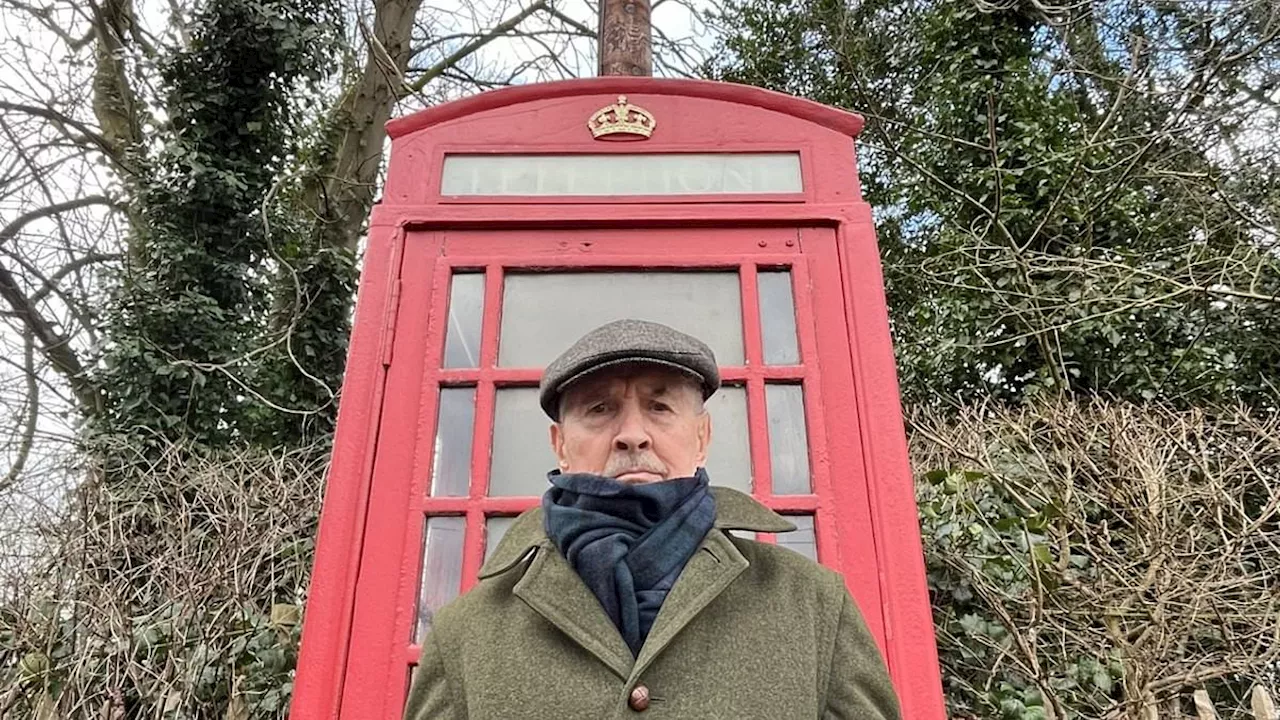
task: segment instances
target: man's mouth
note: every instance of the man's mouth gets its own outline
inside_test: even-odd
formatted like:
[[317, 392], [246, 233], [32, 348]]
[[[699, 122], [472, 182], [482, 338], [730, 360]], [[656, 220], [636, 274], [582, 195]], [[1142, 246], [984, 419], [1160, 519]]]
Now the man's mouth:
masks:
[[614, 477], [619, 480], [644, 480], [661, 479], [663, 475], [650, 469], [638, 468], [633, 468], [624, 470], [615, 474]]

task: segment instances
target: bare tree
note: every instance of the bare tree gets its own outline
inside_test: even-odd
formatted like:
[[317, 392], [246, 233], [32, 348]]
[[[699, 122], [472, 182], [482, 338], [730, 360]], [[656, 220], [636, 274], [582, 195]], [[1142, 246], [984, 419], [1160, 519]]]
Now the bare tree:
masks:
[[99, 292], [98, 274], [102, 267], [118, 259], [120, 227], [115, 209], [116, 179], [108, 167], [122, 157], [106, 138], [85, 98], [90, 90], [91, 76], [73, 67], [92, 50], [92, 37], [72, 6], [36, 7], [7, 2], [0, 5], [4, 52], [0, 52], [0, 201], [0, 540], [8, 552], [0, 553], [0, 576], [13, 570], [38, 548], [28, 530], [48, 523], [67, 480], [66, 443], [73, 438], [77, 415], [95, 408], [95, 394], [86, 382], [84, 352], [97, 340], [93, 300]]
[[[129, 257], [132, 221], [126, 192], [156, 128], [166, 120], [157, 114], [158, 64], [168, 49], [188, 44], [194, 4], [177, 0], [55, 0], [51, 2], [0, 1], [0, 290], [0, 534], [19, 527], [25, 533], [53, 521], [50, 511], [76, 479], [75, 444], [79, 422], [100, 410], [103, 395], [90, 379], [101, 328], [105, 279]], [[568, 5], [552, 1], [470, 0], [455, 3], [418, 0], [347, 0], [342, 7], [346, 41], [334, 80], [316, 104], [324, 120], [325, 163], [306, 181], [305, 196], [318, 236], [331, 246], [357, 252], [365, 221], [379, 190], [386, 140], [384, 124], [392, 116], [490, 88], [589, 74], [593, 65], [595, 7], [587, 2]], [[670, 16], [676, 33], [656, 36], [655, 52], [659, 73], [691, 73], [701, 59], [695, 8], [672, 0], [654, 9], [658, 23]], [[6, 547], [28, 552], [28, 543], [6, 543]]]

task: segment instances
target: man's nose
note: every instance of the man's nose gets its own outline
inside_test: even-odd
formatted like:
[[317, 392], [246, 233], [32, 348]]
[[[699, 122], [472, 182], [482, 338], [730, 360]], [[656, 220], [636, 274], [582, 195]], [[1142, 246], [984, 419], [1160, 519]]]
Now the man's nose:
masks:
[[623, 409], [618, 430], [614, 442], [615, 449], [621, 451], [632, 452], [649, 449], [651, 442], [644, 420], [643, 415], [638, 407], [632, 404], [628, 404]]

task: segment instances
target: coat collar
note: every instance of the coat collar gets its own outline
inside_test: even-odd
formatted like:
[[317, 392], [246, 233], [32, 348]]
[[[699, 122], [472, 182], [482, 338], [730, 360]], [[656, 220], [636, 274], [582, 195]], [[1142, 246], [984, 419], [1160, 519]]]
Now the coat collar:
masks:
[[[715, 499], [717, 511], [714, 529], [776, 533], [796, 530], [795, 525], [746, 494], [729, 488], [714, 486], [710, 488]], [[542, 507], [536, 507], [521, 514], [511, 526], [491, 556], [483, 565], [479, 574], [481, 580], [498, 575], [510, 569], [527, 556], [534, 547], [551, 547], [552, 543], [544, 531]]]
[[512, 591], [519, 598], [607, 666], [630, 686], [672, 640], [750, 564], [723, 531], [788, 532], [796, 529], [794, 525], [745, 494], [728, 488], [712, 487], [718, 508], [714, 528], [723, 532], [709, 532], [687, 564], [668, 595], [638, 657], [633, 658], [622, 637], [602, 609], [599, 602], [545, 534], [540, 506], [524, 513], [517, 519], [481, 570], [480, 579], [503, 574], [533, 555]]

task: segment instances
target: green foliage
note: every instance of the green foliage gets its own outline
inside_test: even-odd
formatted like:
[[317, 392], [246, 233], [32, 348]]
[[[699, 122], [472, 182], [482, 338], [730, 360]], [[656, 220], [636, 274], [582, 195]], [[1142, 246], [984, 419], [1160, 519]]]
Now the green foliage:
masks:
[[253, 375], [257, 389], [268, 402], [251, 403], [244, 411], [251, 440], [266, 446], [330, 438], [336, 426], [337, 390], [341, 385], [350, 330], [351, 304], [358, 276], [354, 256], [343, 246], [322, 245], [313, 242], [284, 249], [274, 283], [276, 297], [262, 344], [267, 347]]
[[859, 146], [866, 198], [876, 211], [904, 392], [912, 404], [1079, 393], [1142, 400], [1161, 398], [1185, 405], [1231, 399], [1275, 409], [1280, 391], [1280, 273], [1276, 229], [1280, 197], [1280, 152], [1262, 139], [1280, 129], [1280, 101], [1264, 89], [1277, 83], [1280, 49], [1266, 25], [1266, 3], [1242, 2], [1237, 6], [1102, 2], [1065, 6], [956, 0], [837, 2], [829, 0], [737, 0], [719, 15], [723, 48], [709, 74], [789, 92], [866, 113], [870, 121]]
[[1170, 710], [1194, 689], [1207, 690], [1223, 717], [1252, 717], [1242, 712], [1254, 682], [1276, 687], [1280, 649], [1270, 640], [1280, 628], [1279, 585], [1270, 569], [1280, 562], [1275, 542], [1280, 492], [1269, 479], [1280, 469], [1280, 419], [1257, 419], [1237, 410], [1221, 410], [1217, 417], [1129, 405], [1061, 404], [1006, 411], [966, 410], [957, 418], [917, 413], [913, 458], [918, 466], [950, 468], [924, 473], [916, 485], [946, 699], [953, 717], [1001, 720], [1144, 717], [1140, 705], [1159, 706], [1158, 717], [1181, 717]]
[[307, 170], [280, 181], [276, 216], [272, 223], [275, 234], [287, 240], [274, 248], [270, 264], [272, 303], [257, 344], [263, 349], [253, 365], [251, 383], [265, 400], [246, 407], [245, 425], [250, 440], [267, 446], [330, 438], [336, 421], [337, 389], [341, 386], [351, 322], [351, 302], [355, 295], [357, 268], [350, 238], [338, 237], [334, 225], [308, 211], [306, 180], [328, 164], [333, 142], [328, 119], [313, 122], [298, 144], [297, 166]]
[[[1280, 562], [1263, 537], [1275, 532], [1276, 429], [1229, 410], [1212, 419], [1165, 410], [1246, 402], [1266, 414], [1280, 408], [1280, 243], [1280, 154], [1275, 150], [1280, 53], [1269, 3], [1092, 3], [1063, 6], [966, 0], [736, 0], [715, 21], [725, 35], [709, 75], [797, 94], [866, 114], [869, 124], [858, 144], [864, 193], [875, 211], [905, 401], [918, 410], [915, 465], [932, 469], [917, 486], [947, 703], [952, 717], [985, 719], [1139, 717], [1146, 706], [1170, 718], [1193, 687], [1205, 690], [1224, 717], [1241, 717], [1252, 682], [1276, 685], [1275, 582], [1263, 569]], [[1040, 405], [1058, 395], [1118, 398], [1152, 406]]]
[[[264, 352], [257, 351], [273, 306], [272, 269], [291, 262], [305, 273], [332, 273], [337, 304], [350, 303], [350, 259], [330, 259], [307, 242], [302, 224], [290, 221], [277, 189], [295, 166], [299, 130], [308, 121], [303, 99], [325, 78], [326, 60], [336, 25], [328, 0], [301, 2], [250, 2], [246, 0], [214, 0], [203, 6], [193, 21], [190, 46], [174, 51], [162, 68], [165, 123], [147, 147], [134, 148], [140, 173], [130, 181], [134, 222], [129, 257], [107, 311], [106, 341], [96, 382], [102, 393], [103, 411], [97, 418], [97, 432], [151, 442], [166, 438], [192, 440], [209, 447], [224, 446], [258, 434], [251, 421], [264, 392], [287, 399], [297, 395], [281, 372], [269, 389], [253, 387]], [[318, 369], [325, 381], [333, 379], [332, 349], [316, 349], [316, 341], [343, 343], [345, 319], [326, 306], [322, 328], [300, 344], [305, 358], [319, 357], [328, 365]], [[277, 304], [279, 308], [297, 308], [293, 297]]]

